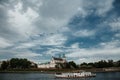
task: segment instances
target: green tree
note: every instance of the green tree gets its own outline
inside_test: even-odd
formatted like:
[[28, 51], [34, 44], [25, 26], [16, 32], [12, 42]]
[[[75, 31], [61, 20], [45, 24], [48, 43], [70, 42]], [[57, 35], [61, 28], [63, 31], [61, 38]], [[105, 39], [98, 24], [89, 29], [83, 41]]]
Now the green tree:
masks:
[[78, 67], [74, 61], [70, 61], [69, 64], [72, 68], [78, 68]]
[[120, 60], [119, 60], [115, 63], [117, 63], [117, 67], [120, 67]]
[[104, 60], [100, 60], [102, 61], [97, 62], [97, 66], [95, 67], [99, 68], [103, 68], [108, 66], [107, 62]]
[[113, 67], [114, 65], [114, 64], [113, 60], [108, 60], [108, 66], [106, 67]]
[[15, 69], [21, 69], [30, 68], [31, 66], [31, 62], [26, 59], [24, 59], [12, 58], [10, 61], [10, 68]]
[[18, 68], [19, 66], [19, 59], [17, 58], [12, 58], [10, 61], [10, 68]]
[[88, 64], [84, 62], [80, 64], [80, 67], [83, 68], [87, 68], [88, 66]]
[[66, 67], [64, 68], [70, 68], [70, 64], [68, 63], [65, 64]]
[[9, 62], [7, 61], [3, 61], [1, 65], [1, 69], [4, 70], [8, 68], [9, 66]]

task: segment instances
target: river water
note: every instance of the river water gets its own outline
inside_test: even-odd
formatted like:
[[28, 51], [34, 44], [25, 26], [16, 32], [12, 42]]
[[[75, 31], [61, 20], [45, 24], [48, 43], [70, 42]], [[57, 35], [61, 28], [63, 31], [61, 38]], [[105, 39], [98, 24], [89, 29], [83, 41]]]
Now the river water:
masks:
[[83, 78], [69, 79], [58, 79], [54, 77], [54, 74], [39, 73], [0, 73], [0, 80], [120, 80], [120, 72], [98, 72], [100, 73], [96, 73], [96, 77], [88, 78]]

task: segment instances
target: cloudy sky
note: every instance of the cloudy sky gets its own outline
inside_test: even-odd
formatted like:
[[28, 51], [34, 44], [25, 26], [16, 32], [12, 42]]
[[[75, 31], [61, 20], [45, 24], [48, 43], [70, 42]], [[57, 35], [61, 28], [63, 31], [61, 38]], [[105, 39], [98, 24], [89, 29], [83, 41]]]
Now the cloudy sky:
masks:
[[120, 0], [0, 0], [0, 60], [5, 60], [13, 58], [26, 58], [35, 62], [40, 63], [46, 62], [50, 60], [52, 55], [53, 56], [57, 56], [60, 54], [65, 54], [67, 58], [69, 61], [73, 60], [77, 63], [86, 62], [91, 62], [98, 61], [102, 59], [106, 60], [111, 59], [115, 60], [119, 60], [120, 56]]

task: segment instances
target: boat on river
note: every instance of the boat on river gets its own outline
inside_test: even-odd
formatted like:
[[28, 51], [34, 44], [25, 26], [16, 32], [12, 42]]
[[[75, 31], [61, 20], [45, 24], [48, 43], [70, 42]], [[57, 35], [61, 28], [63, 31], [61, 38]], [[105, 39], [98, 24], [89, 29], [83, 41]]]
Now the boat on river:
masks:
[[90, 72], [80, 71], [81, 72], [77, 72], [71, 73], [73, 72], [69, 73], [56, 73], [55, 76], [57, 78], [78, 78], [91, 77], [95, 77], [97, 75], [95, 74]]

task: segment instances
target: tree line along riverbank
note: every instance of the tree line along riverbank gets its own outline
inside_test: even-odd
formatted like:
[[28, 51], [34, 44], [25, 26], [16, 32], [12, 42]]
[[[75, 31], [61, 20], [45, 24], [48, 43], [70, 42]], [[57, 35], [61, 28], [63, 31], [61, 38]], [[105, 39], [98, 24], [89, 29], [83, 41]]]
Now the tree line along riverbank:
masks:
[[59, 64], [59, 68], [57, 65], [56, 68], [46, 69], [48, 68], [41, 69], [37, 67], [37, 64], [26, 59], [18, 58], [13, 58], [11, 59], [6, 61], [2, 61], [0, 68], [0, 72], [30, 72], [30, 71], [34, 72], [32, 71], [37, 72], [69, 72], [73, 71], [84, 70], [93, 72], [97, 72], [112, 71], [120, 71], [120, 60], [116, 61], [111, 60], [105, 61], [107, 60], [103, 60], [96, 62], [86, 63], [84, 62], [80, 64], [77, 64], [73, 61], [68, 62], [63, 64]]

